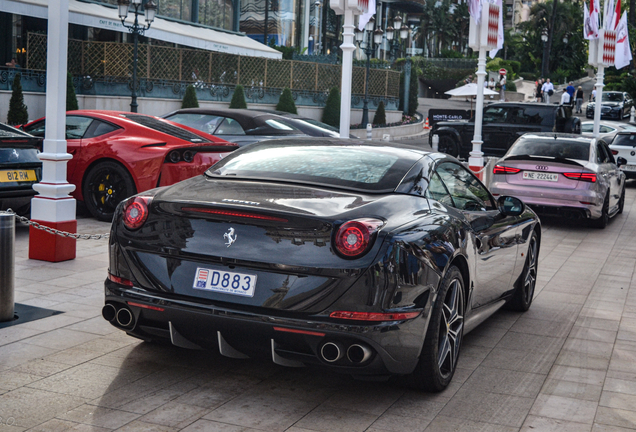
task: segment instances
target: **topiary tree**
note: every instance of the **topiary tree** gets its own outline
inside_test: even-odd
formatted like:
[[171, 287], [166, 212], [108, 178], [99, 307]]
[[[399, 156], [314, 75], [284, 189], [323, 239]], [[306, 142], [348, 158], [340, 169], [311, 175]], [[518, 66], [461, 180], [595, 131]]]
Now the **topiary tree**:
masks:
[[238, 84], [235, 88], [234, 92], [229, 108], [232, 109], [247, 109], [247, 106], [245, 98], [243, 86]]
[[70, 72], [67, 72], [67, 82], [66, 105], [66, 111], [78, 110], [79, 108], [76, 94], [73, 82], [73, 78]]
[[199, 108], [198, 100], [196, 95], [196, 91], [193, 85], [188, 85], [186, 88], [181, 108]]
[[373, 121], [373, 125], [384, 125], [387, 123], [386, 120], [386, 116], [384, 102], [380, 101], [379, 105], [375, 113], [375, 115]]
[[285, 88], [282, 93], [279, 100], [275, 110], [297, 114], [297, 109], [295, 105], [291, 91], [289, 88]]
[[339, 128], [340, 126], [340, 106], [341, 102], [340, 93], [338, 87], [332, 87], [329, 93], [323, 113], [322, 121], [327, 124]]
[[11, 98], [9, 104], [9, 111], [7, 117], [7, 123], [10, 125], [20, 125], [28, 122], [28, 112], [27, 107], [24, 102], [24, 98], [21, 83], [21, 74], [17, 73], [14, 78], [12, 87], [13, 89]]

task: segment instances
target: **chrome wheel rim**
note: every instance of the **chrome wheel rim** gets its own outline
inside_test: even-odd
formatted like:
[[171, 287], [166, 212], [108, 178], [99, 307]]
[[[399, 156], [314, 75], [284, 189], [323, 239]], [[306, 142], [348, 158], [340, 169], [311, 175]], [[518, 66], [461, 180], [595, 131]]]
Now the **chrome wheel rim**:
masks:
[[537, 243], [535, 238], [533, 237], [531, 241], [530, 246], [528, 250], [528, 262], [526, 272], [524, 279], [524, 287], [523, 292], [524, 296], [524, 300], [526, 304], [530, 303], [532, 301], [536, 283], [537, 273]]
[[442, 314], [439, 331], [438, 360], [438, 365], [440, 373], [443, 378], [447, 378], [454, 372], [458, 357], [463, 332], [464, 316], [464, 307], [462, 287], [458, 279], [454, 279], [451, 283], [447, 291], [442, 308]]

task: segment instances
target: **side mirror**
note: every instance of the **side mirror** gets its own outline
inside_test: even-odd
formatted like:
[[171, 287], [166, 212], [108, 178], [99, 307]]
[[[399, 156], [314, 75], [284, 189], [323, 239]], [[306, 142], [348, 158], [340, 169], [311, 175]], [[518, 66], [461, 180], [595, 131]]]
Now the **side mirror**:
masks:
[[518, 216], [522, 214], [525, 210], [525, 204], [519, 199], [515, 197], [509, 196], [500, 196], [497, 201], [498, 210], [502, 215], [507, 216]]
[[622, 157], [618, 157], [616, 161], [618, 167], [625, 165], [627, 165], [627, 161], [626, 159]]

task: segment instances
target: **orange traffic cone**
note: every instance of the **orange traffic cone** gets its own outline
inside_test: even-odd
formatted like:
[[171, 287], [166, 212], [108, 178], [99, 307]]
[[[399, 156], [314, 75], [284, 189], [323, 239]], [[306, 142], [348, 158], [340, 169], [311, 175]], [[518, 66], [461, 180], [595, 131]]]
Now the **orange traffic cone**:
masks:
[[427, 116], [425, 123], [423, 127], [423, 129], [430, 129], [429, 122], [429, 120]]

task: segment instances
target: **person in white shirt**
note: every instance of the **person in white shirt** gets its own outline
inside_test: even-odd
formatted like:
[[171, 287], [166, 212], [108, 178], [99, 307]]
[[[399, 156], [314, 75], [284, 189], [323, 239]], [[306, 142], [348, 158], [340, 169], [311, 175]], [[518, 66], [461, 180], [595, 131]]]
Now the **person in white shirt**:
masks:
[[542, 87], [544, 101], [549, 104], [550, 102], [550, 96], [551, 96], [550, 92], [554, 93], [554, 87], [549, 78], [548, 78]]
[[570, 96], [565, 87], [563, 90], [563, 93], [561, 99], [561, 105], [566, 105], [570, 104]]
[[594, 102], [596, 98], [596, 90], [594, 87], [590, 95], [590, 102]]

